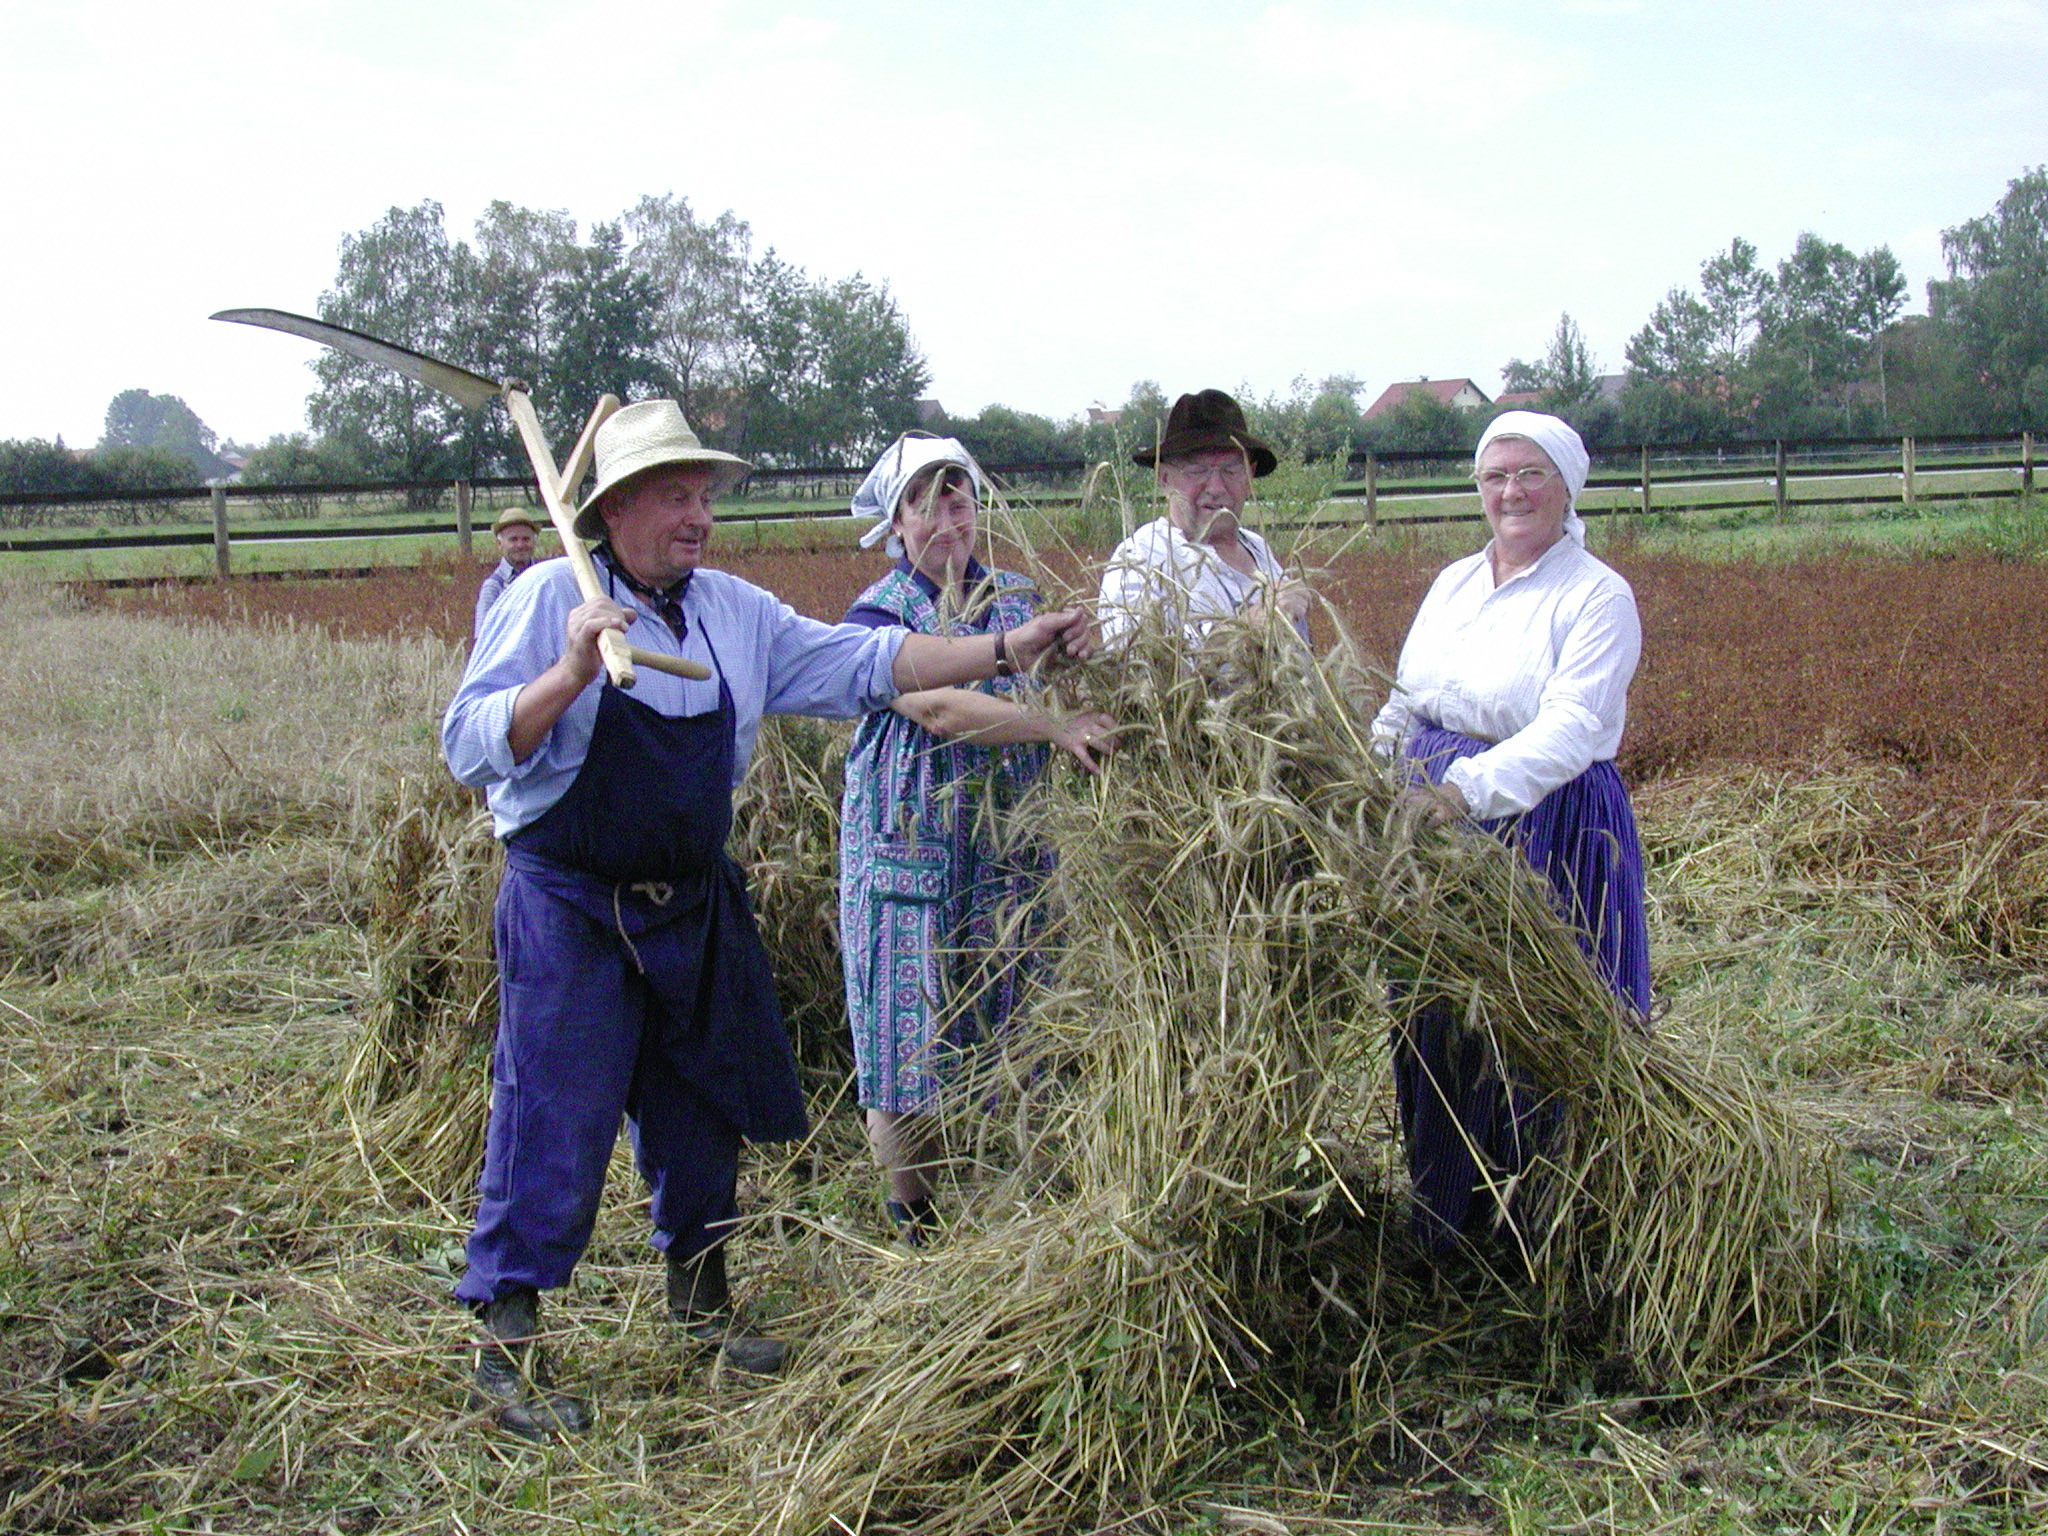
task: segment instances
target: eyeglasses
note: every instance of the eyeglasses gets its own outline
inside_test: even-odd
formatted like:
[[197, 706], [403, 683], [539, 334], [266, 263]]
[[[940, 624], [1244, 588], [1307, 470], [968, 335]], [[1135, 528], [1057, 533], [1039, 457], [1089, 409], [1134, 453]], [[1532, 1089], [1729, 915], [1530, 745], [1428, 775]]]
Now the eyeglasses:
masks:
[[1193, 484], [1204, 484], [1212, 478], [1219, 478], [1225, 485], [1235, 485], [1247, 482], [1249, 475], [1247, 463], [1242, 457], [1218, 460], [1207, 464], [1185, 460], [1165, 460], [1165, 465], [1171, 472]]
[[1496, 469], [1478, 471], [1472, 477], [1482, 491], [1489, 494], [1503, 494], [1511, 482], [1519, 487], [1525, 494], [1534, 495], [1544, 490], [1559, 477], [1556, 470], [1537, 466], [1528, 466], [1512, 472]]

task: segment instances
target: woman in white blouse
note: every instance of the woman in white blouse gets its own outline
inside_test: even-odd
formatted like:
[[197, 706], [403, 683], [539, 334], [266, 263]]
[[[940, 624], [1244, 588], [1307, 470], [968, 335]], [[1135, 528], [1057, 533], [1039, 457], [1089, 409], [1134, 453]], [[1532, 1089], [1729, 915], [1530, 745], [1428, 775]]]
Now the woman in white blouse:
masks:
[[[1552, 886], [1560, 909], [1581, 929], [1581, 942], [1618, 997], [1640, 1017], [1650, 1004], [1641, 847], [1632, 810], [1614, 764], [1642, 639], [1632, 591], [1621, 575], [1587, 552], [1575, 505], [1590, 463], [1579, 434], [1557, 417], [1518, 410], [1495, 418], [1479, 441], [1474, 473], [1492, 539], [1482, 551], [1445, 567], [1427, 592], [1402, 648], [1394, 693], [1373, 723], [1375, 743], [1406, 756], [1417, 778], [1410, 798], [1433, 823], [1467, 817], [1515, 845]], [[1497, 1219], [1491, 1190], [1513, 1191], [1540, 1150], [1554, 1111], [1536, 1103], [1524, 1084], [1504, 1079], [1490, 1046], [1466, 1036], [1450, 1008], [1430, 1004], [1401, 1021], [1393, 1032], [1396, 1086], [1412, 1184], [1416, 1237], [1439, 1256]]]

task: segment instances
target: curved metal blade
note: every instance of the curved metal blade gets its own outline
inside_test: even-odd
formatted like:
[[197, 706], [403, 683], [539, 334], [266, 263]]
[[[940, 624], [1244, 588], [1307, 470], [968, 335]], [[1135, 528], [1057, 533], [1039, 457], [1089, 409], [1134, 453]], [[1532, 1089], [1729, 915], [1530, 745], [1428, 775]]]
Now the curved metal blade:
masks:
[[214, 313], [210, 319], [260, 326], [299, 336], [391, 368], [429, 387], [452, 396], [467, 409], [478, 409], [503, 392], [501, 384], [469, 371], [347, 327], [280, 310], [265, 308], [236, 308]]

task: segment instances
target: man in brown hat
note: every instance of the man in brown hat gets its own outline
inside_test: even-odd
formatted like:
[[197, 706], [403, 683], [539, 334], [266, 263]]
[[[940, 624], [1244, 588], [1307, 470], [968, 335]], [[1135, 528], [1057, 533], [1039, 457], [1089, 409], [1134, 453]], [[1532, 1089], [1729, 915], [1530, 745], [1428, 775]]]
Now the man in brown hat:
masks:
[[484, 580], [476, 601], [472, 634], [481, 632], [485, 616], [513, 581], [534, 562], [539, 525], [534, 513], [526, 507], [511, 507], [499, 513], [491, 526], [501, 559]]
[[1113, 552], [1100, 585], [1098, 617], [1105, 640], [1116, 640], [1136, 625], [1142, 613], [1155, 608], [1183, 627], [1190, 643], [1198, 643], [1217, 621], [1240, 613], [1253, 618], [1270, 602], [1305, 639], [1308, 591], [1287, 577], [1265, 540], [1240, 522], [1254, 479], [1269, 474], [1278, 464], [1274, 451], [1250, 432], [1239, 404], [1222, 390], [1206, 389], [1175, 400], [1158, 443], [1137, 449], [1133, 462], [1153, 470], [1167, 500], [1167, 514], [1138, 529]]
[[[457, 1294], [484, 1327], [473, 1391], [503, 1427], [533, 1439], [589, 1427], [589, 1404], [552, 1386], [538, 1340], [540, 1293], [566, 1284], [590, 1237], [622, 1116], [651, 1190], [652, 1243], [666, 1255], [668, 1313], [690, 1339], [752, 1374], [779, 1370], [785, 1346], [740, 1327], [732, 1309], [725, 1244], [738, 1220], [736, 1181], [741, 1142], [795, 1139], [808, 1128], [770, 971], [737, 868], [724, 851], [732, 800], [764, 713], [852, 717], [885, 707], [900, 692], [966, 683], [1029, 667], [1055, 648], [1082, 657], [1094, 647], [1083, 613], [1044, 613], [1009, 631], [948, 639], [895, 627], [831, 626], [800, 616], [765, 590], [704, 565], [717, 497], [750, 466], [701, 444], [672, 400], [627, 405], [596, 434], [597, 485], [577, 517], [608, 595], [584, 601], [566, 560], [540, 562], [506, 592], [479, 641], [443, 723], [443, 752], [458, 780], [484, 788], [507, 854], [494, 925], [501, 984], [491, 1106], [478, 1212]], [[707, 681], [644, 670], [630, 696], [604, 681], [597, 637], [630, 628], [636, 646], [703, 664]]]

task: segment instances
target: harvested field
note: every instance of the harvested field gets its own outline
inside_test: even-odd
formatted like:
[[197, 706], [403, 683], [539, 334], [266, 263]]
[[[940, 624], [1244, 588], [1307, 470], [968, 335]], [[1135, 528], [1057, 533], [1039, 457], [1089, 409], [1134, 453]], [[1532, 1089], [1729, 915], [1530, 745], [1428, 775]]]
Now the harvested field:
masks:
[[[2043, 637], [2048, 634], [2048, 566], [1988, 559], [1747, 562], [1633, 556], [1625, 546], [1608, 554], [1636, 588], [1645, 620], [1645, 660], [1634, 687], [1621, 765], [1632, 782], [1726, 763], [1781, 768], [1845, 759], [1896, 768], [1902, 804], [1965, 803], [2048, 792], [2048, 687], [2042, 686]], [[477, 574], [430, 566], [360, 580], [187, 586], [93, 594], [88, 601], [126, 611], [259, 623], [279, 617], [357, 639], [425, 631], [459, 642], [468, 636]], [[1319, 588], [1366, 653], [1391, 660], [1442, 556], [1431, 552], [1345, 554], [1324, 573]], [[882, 566], [869, 551], [826, 551], [720, 552], [719, 565], [769, 588], [806, 614], [834, 620]], [[1095, 554], [1059, 562], [1075, 569]]]
[[[750, 1303], [800, 1334], [837, 1328], [847, 1296], [871, 1296], [865, 1334], [834, 1333], [819, 1370], [870, 1389], [841, 1403], [818, 1399], [820, 1376], [752, 1395], [697, 1365], [652, 1320], [661, 1278], [643, 1243], [644, 1198], [622, 1152], [589, 1262], [551, 1315], [577, 1386], [595, 1386], [605, 1418], [590, 1439], [545, 1452], [493, 1440], [461, 1407], [465, 1322], [446, 1302], [480, 1127], [488, 971], [476, 963], [490, 843], [471, 806], [436, 777], [430, 739], [475, 577], [431, 570], [336, 583], [91, 598], [91, 609], [21, 595], [0, 611], [0, 1531], [608, 1531], [1002, 1529], [1472, 1532], [2028, 1532], [2048, 1520], [2048, 718], [2038, 680], [2048, 569], [1962, 560], [1745, 566], [1617, 557], [1647, 616], [1624, 768], [1635, 787], [1651, 863], [1659, 1044], [1706, 1071], [1739, 1070], [1798, 1138], [1822, 1151], [1834, 1206], [1824, 1316], [1722, 1379], [1676, 1384], [1597, 1317], [1563, 1318], [1535, 1290], [1424, 1295], [1371, 1255], [1385, 1125], [1323, 1150], [1360, 1192], [1363, 1214], [1263, 1211], [1199, 1200], [1176, 1230], [1033, 1203], [1033, 1223], [978, 1228], [943, 1272], [985, 1287], [1020, 1367], [966, 1380], [907, 1457], [889, 1406], [930, 1401], [919, 1353], [943, 1343], [957, 1369], [1006, 1365], [927, 1286], [927, 1262], [887, 1249], [854, 1119], [841, 1108], [829, 1005], [801, 1018], [820, 1133], [748, 1171], [757, 1225], [742, 1261]], [[800, 992], [829, 994], [830, 733], [774, 734], [745, 836], [768, 930]], [[1333, 608], [1369, 649], [1390, 655], [1441, 555], [1345, 557], [1326, 575]], [[1174, 1340], [1142, 1344], [1135, 1327], [1190, 1318], [1213, 1274], [1166, 1244], [1206, 1229], [1203, 1259], [1264, 1287], [1242, 1319], [1279, 1334], [1278, 1366], [1202, 1355], [1227, 1306]], [[832, 616], [877, 568], [874, 555], [766, 556], [723, 561], [814, 613]], [[1046, 1475], [1082, 1479], [1065, 1507], [1016, 1453], [1033, 1435], [1059, 1435]], [[1093, 1315], [1039, 1297], [1122, 1276]], [[1130, 1163], [1173, 1156], [1182, 1123], [1165, 1114]], [[1270, 1160], [1275, 1146], [1216, 1123], [1213, 1136]], [[1148, 1369], [1189, 1395], [1163, 1418]], [[1094, 1053], [1079, 1009], [1067, 1042]]]

